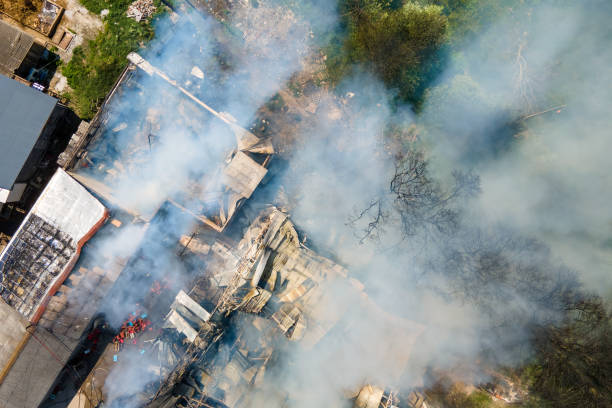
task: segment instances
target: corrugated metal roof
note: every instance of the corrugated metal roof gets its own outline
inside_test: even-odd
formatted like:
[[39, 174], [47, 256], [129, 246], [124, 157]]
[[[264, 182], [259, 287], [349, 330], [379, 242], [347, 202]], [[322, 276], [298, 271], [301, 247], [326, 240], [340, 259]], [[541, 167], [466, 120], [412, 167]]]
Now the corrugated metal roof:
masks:
[[57, 100], [32, 88], [4, 76], [0, 75], [0, 188], [11, 189], [17, 177], [28, 157], [56, 104]]
[[0, 20], [0, 66], [9, 73], [13, 73], [17, 70], [28, 53], [34, 42], [33, 38], [29, 35], [15, 27], [12, 26], [5, 22]]

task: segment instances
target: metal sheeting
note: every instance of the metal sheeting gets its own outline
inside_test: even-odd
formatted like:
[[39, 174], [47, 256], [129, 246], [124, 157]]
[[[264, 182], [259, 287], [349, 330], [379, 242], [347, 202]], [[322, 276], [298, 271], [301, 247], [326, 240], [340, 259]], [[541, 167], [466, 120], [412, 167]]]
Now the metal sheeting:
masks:
[[11, 189], [50, 116], [56, 106], [57, 100], [32, 88], [4, 76], [0, 75], [0, 188]]
[[260, 165], [241, 151], [238, 151], [223, 172], [223, 183], [245, 198], [249, 198], [267, 173], [267, 169]]
[[34, 42], [33, 38], [21, 30], [8, 24], [0, 19], [0, 68], [8, 73], [13, 73], [18, 69], [28, 53]]
[[188, 296], [182, 289], [177, 295], [171, 307], [171, 311], [166, 318], [166, 322], [165, 327], [171, 327], [175, 329], [179, 332], [185, 335], [190, 342], [194, 342], [197, 336], [200, 325], [208, 321], [210, 317], [210, 313]]

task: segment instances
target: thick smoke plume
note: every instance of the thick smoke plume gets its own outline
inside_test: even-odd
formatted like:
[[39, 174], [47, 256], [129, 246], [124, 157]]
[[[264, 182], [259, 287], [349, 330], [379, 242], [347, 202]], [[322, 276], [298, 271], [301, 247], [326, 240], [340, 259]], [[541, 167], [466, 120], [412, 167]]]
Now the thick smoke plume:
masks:
[[612, 287], [604, 285], [611, 263], [609, 233], [611, 222], [608, 204], [610, 197], [610, 163], [606, 154], [612, 142], [609, 136], [607, 112], [612, 102], [609, 87], [603, 85], [610, 80], [612, 55], [608, 45], [610, 31], [602, 16], [609, 15], [609, 6], [587, 1], [584, 6], [555, 6], [545, 2], [538, 7], [524, 7], [513, 11], [510, 16], [494, 25], [466, 47], [461, 58], [446, 71], [438, 87], [430, 92], [421, 117], [432, 128], [444, 128], [448, 136], [434, 139], [438, 167], [445, 169], [456, 167], [473, 168], [481, 177], [483, 187], [477, 212], [488, 217], [488, 222], [512, 226], [523, 234], [544, 240], [563, 261], [577, 271], [588, 288], [608, 296]]
[[[577, 8], [572, 13], [544, 6], [530, 11], [519, 36], [520, 66], [508, 65], [508, 55], [489, 51], [508, 48], [495, 44], [516, 36], [516, 26], [502, 20], [466, 47], [465, 58], [479, 68], [451, 66], [427, 97], [422, 111], [415, 115], [410, 108], [390, 109], [391, 92], [366, 72], [339, 85], [336, 95], [324, 93], [316, 112], [303, 121], [285, 172], [272, 181], [289, 195], [292, 219], [306, 240], [305, 244], [333, 257], [364, 283], [368, 295], [381, 309], [365, 308], [350, 293], [332, 286], [330, 309], [346, 309], [350, 330], [334, 332], [314, 352], [304, 353], [288, 348], [265, 387], [290, 392], [297, 400], [293, 406], [344, 406], [350, 394], [367, 382], [407, 389], [423, 384], [427, 368], [448, 369], [458, 365], [472, 369], [463, 371], [484, 380], [475, 363], [486, 349], [498, 363], [519, 363], [525, 355], [508, 346], [525, 343], [525, 324], [555, 320], [558, 304], [529, 294], [530, 287], [543, 288], [569, 294], [574, 286], [570, 272], [560, 266], [559, 257], [580, 272], [586, 284], [601, 282], [608, 258], [610, 161], [605, 157], [610, 146], [605, 119], [612, 101], [608, 88], [597, 86], [611, 79], [612, 55], [599, 29], [589, 28], [585, 13]], [[303, 67], [304, 58], [313, 52], [312, 21], [317, 22], [316, 33], [334, 29], [333, 8], [324, 2], [307, 10], [312, 15], [300, 16], [260, 3], [260, 8], [243, 9], [230, 16], [230, 24], [245, 34], [223, 43], [212, 40], [223, 25], [191, 12], [174, 24], [168, 19], [157, 24], [157, 40], [142, 55], [220, 111], [228, 111], [246, 128], [260, 106], [286, 85], [286, 81]], [[150, 157], [115, 181], [118, 198], [143, 214], [153, 213], [163, 202], [189, 188], [191, 180], [212, 172], [235, 142], [227, 127], [186, 103], [178, 92], [156, 78], [148, 78], [136, 89], [121, 96], [113, 107], [115, 126], [149, 115], [157, 117]], [[400, 221], [401, 207], [389, 187], [398, 153], [390, 148], [385, 132], [391, 123], [428, 128], [424, 143], [432, 149], [430, 173], [445, 187], [453, 169], [478, 172], [482, 179], [482, 194], [461, 205], [458, 231], [450, 238], [431, 237], [422, 232], [407, 237]], [[188, 274], [160, 240], [144, 241], [133, 275], [173, 276], [178, 288]], [[411, 326], [403, 353], [409, 353], [408, 368], [397, 376], [384, 360], [371, 357], [392, 343], [380, 313], [391, 313]], [[560, 90], [564, 106], [553, 120], [528, 119], [524, 136], [515, 140], [506, 130], [498, 132], [500, 121], [531, 113], [535, 107], [546, 107], [553, 89]], [[128, 364], [112, 373], [106, 389], [111, 398], [140, 392], [148, 380], [139, 371], [148, 364]], [[107, 314], [116, 325], [142, 295], [143, 288], [125, 284], [125, 293], [107, 306]], [[149, 228], [174, 237], [187, 232], [193, 221], [170, 213], [155, 220]], [[105, 244], [103, 257], [126, 256], [125, 242], [134, 242], [130, 230], [123, 238]], [[478, 267], [512, 271], [498, 280], [477, 281]], [[518, 281], [535, 267], [538, 284], [507, 285], [503, 279]], [[360, 232], [375, 220], [376, 239], [362, 239]], [[118, 156], [131, 140], [113, 140]], [[517, 77], [517, 68], [532, 81], [526, 88]], [[552, 246], [552, 254], [541, 244], [523, 237], [537, 237]], [[195, 65], [204, 72], [204, 80], [189, 75]], [[469, 89], [468, 95], [448, 93], [454, 86]], [[258, 407], [282, 406], [270, 397]], [[175, 120], [187, 110], [193, 122]], [[580, 47], [575, 46], [576, 33], [582, 34]], [[554, 65], [554, 76], [541, 78]], [[582, 65], [579, 61], [594, 60], [596, 64]]]

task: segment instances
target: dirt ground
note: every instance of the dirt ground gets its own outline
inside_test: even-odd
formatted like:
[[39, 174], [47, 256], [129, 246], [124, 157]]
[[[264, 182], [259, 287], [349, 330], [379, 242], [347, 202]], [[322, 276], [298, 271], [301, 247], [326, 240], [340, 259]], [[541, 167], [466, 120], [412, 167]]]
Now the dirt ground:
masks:
[[90, 12], [76, 0], [62, 0], [57, 2], [65, 8], [63, 16], [58, 27], [57, 31], [64, 30], [69, 31], [75, 35], [70, 45], [63, 55], [60, 53], [62, 60], [66, 61], [70, 59], [72, 54], [72, 50], [77, 46], [82, 44], [87, 39], [93, 39], [103, 28], [103, 23], [100, 16]]
[[[278, 93], [258, 110], [256, 122], [251, 126], [251, 130], [261, 137], [271, 137], [277, 153], [282, 156], [288, 156], [304, 133], [302, 129], [309, 129], [319, 108], [329, 110], [328, 114], [337, 113], [330, 95], [324, 76], [325, 58], [319, 50], [310, 48], [308, 44], [313, 37], [310, 28], [289, 9], [267, 0], [259, 0], [258, 2], [248, 1], [234, 1], [231, 8], [230, 19], [233, 25], [240, 33], [248, 51], [255, 54], [268, 54], [267, 44], [261, 40], [268, 39], [287, 47], [281, 39], [293, 37], [290, 47], [296, 47], [295, 42], [300, 50], [301, 69], [292, 76]], [[297, 36], [300, 32], [302, 37]]]
[[35, 27], [38, 23], [38, 15], [42, 5], [42, 0], [0, 0], [0, 11], [8, 15], [23, 24], [30, 27]]

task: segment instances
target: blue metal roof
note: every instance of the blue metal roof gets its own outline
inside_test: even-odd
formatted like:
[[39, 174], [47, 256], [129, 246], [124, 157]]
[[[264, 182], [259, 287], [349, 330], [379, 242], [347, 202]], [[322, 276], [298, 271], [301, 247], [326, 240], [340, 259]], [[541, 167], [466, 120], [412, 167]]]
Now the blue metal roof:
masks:
[[52, 97], [7, 77], [0, 75], [0, 188], [11, 189], [15, 181], [40, 135], [54, 108], [57, 103], [56, 99]]

